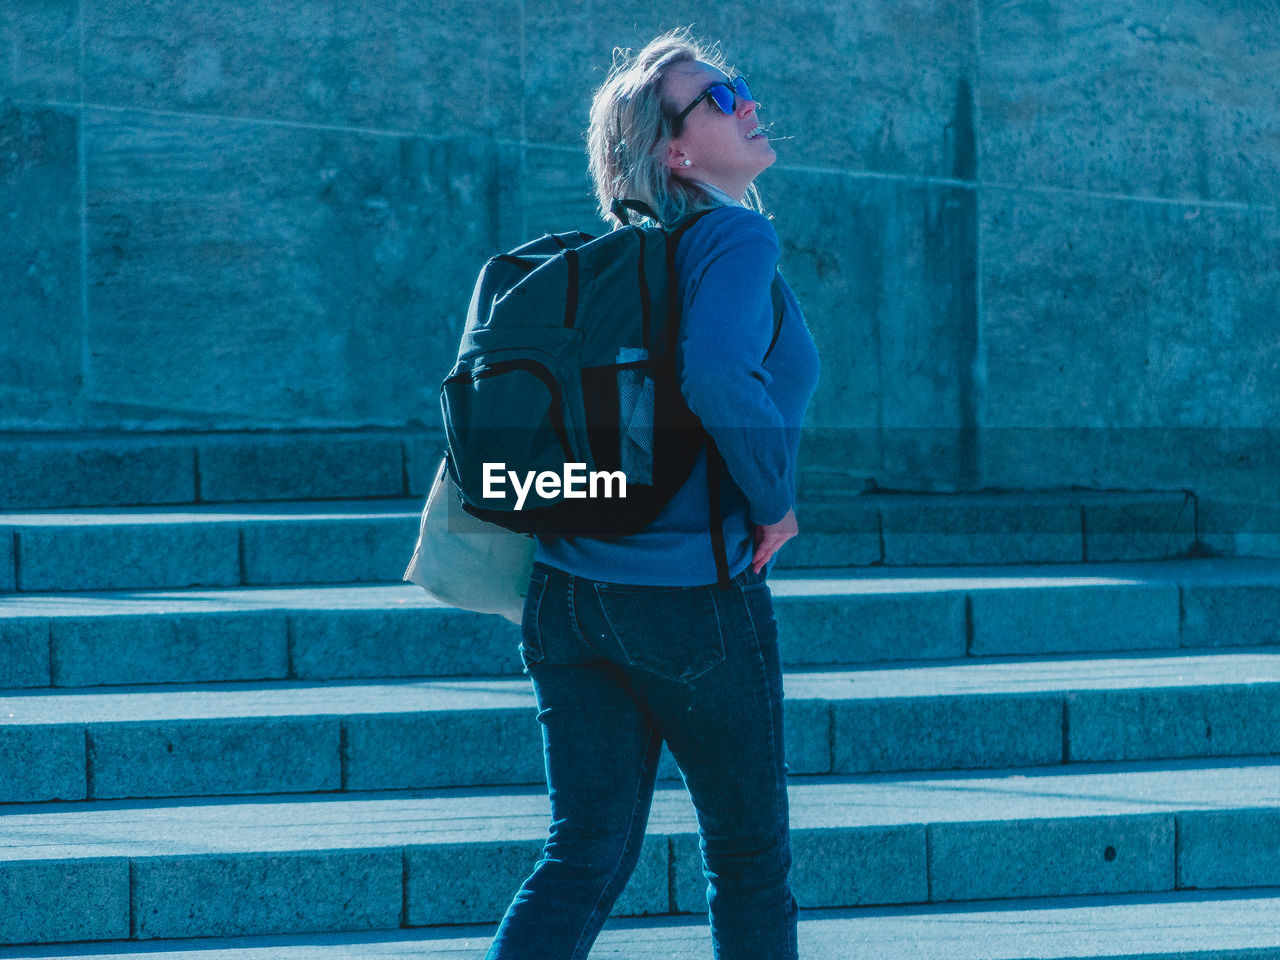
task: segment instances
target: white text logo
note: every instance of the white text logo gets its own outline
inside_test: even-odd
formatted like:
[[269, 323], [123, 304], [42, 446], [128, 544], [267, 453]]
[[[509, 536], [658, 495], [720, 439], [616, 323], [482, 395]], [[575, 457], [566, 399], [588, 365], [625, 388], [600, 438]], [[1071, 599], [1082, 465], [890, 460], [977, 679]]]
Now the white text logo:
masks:
[[553, 471], [527, 472], [522, 482], [516, 471], [506, 470], [506, 464], [485, 462], [483, 466], [484, 474], [483, 498], [500, 499], [507, 495], [502, 489], [509, 478], [516, 495], [515, 511], [521, 511], [531, 489], [542, 499], [551, 499], [559, 495], [571, 499], [626, 497], [626, 477], [622, 471], [591, 471], [588, 475], [585, 463], [565, 463], [562, 475]]

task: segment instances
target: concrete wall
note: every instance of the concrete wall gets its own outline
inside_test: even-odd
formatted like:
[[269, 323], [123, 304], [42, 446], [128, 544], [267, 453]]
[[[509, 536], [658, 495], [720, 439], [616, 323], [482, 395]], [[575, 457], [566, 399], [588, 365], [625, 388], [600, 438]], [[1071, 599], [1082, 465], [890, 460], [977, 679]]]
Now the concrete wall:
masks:
[[851, 476], [914, 489], [1068, 486], [1191, 488], [1254, 504], [1280, 496], [1280, 319], [1280, 103], [1280, 3], [1174, 0], [1155, 9], [1140, 0], [811, 0], [717, 5], [661, 0], [540, 4], [520, 0], [391, 2], [8, 0], [0, 34], [0, 430], [207, 429], [386, 426], [434, 422], [437, 384], [451, 361], [475, 271], [488, 254], [546, 230], [597, 229], [581, 149], [587, 106], [615, 45], [637, 45], [664, 28], [692, 22], [748, 74], [779, 134], [779, 163], [759, 180], [784, 244], [784, 263], [824, 357], [823, 382], [811, 408], [805, 482]]

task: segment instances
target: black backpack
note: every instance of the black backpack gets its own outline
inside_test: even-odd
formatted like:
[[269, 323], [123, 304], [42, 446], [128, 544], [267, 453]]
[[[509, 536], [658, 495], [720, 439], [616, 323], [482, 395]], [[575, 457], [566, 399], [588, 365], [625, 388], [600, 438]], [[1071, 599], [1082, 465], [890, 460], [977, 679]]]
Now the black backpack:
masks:
[[[554, 536], [616, 537], [641, 530], [654, 519], [688, 477], [700, 451], [707, 446], [710, 525], [720, 583], [728, 583], [719, 507], [721, 461], [712, 441], [681, 395], [676, 360], [681, 308], [675, 266], [676, 247], [684, 233], [708, 211], [698, 211], [669, 228], [628, 225], [626, 206], [658, 221], [647, 206], [637, 201], [618, 201], [613, 211], [625, 227], [599, 237], [576, 232], [545, 236], [489, 260], [480, 272], [471, 301], [456, 363], [442, 384], [441, 405], [448, 447], [446, 463], [468, 513], [514, 531]], [[770, 353], [780, 331], [782, 303], [778, 276], [773, 287], [775, 321]]]

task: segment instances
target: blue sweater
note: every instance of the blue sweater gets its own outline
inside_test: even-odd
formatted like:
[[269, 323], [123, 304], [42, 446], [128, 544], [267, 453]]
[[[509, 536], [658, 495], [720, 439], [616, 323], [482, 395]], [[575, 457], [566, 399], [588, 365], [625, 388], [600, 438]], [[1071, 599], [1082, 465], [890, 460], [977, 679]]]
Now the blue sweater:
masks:
[[[678, 358], [683, 395], [719, 448], [729, 475], [722, 487], [721, 508], [730, 576], [748, 567], [754, 551], [752, 526], [780, 521], [795, 504], [795, 472], [801, 423], [818, 378], [818, 354], [794, 295], [785, 283], [785, 307], [779, 339], [764, 365], [760, 365], [773, 335], [774, 315], [770, 288], [781, 252], [773, 225], [756, 211], [728, 205], [702, 217], [681, 239], [676, 258], [683, 311]], [[680, 586], [713, 583], [716, 578], [708, 521], [708, 488], [705, 450], [699, 457], [687, 481], [650, 525], [635, 534], [609, 540], [581, 537], [537, 537], [536, 559], [578, 576], [619, 583]]]

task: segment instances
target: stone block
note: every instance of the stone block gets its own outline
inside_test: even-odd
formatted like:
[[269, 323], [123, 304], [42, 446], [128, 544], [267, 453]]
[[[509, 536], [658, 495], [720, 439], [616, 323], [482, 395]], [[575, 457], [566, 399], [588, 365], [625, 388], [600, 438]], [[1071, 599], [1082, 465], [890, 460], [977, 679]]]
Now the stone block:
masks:
[[[1129, 486], [1146, 486], [1150, 481], [1145, 476], [1126, 483], [1131, 458], [1150, 463], [1151, 456], [1146, 446], [1131, 441], [1141, 438], [1137, 432], [1099, 427], [1050, 426], [1044, 421], [1053, 415], [1038, 410], [1031, 423], [1020, 423], [1007, 411], [998, 416], [989, 415], [981, 426], [981, 444], [982, 484], [985, 489], [1032, 490], [1050, 485], [1102, 489]], [[1035, 303], [1024, 305], [1019, 303], [1015, 309], [1031, 313], [1038, 308]], [[1034, 385], [1018, 382], [1018, 389], [1034, 389]], [[1053, 351], [1052, 356], [1062, 362], [1062, 351]], [[1082, 511], [1076, 522], [1083, 525]], [[1083, 560], [1083, 540], [1081, 536], [1081, 556]]]
[[[900, 218], [906, 230], [882, 223], [881, 256], [905, 256], [905, 264], [879, 267], [886, 286], [877, 305], [879, 370], [878, 399], [883, 462], [874, 476], [882, 486], [924, 489], [972, 489], [977, 483], [978, 443], [973, 425], [980, 389], [974, 378], [978, 367], [979, 319], [977, 289], [977, 193], [959, 186], [899, 184], [884, 199], [881, 216]], [[960, 102], [952, 122], [968, 123], [970, 103]], [[969, 94], [966, 80], [959, 79], [957, 97], [964, 101]], [[955, 149], [964, 150], [966, 131], [957, 128]], [[891, 562], [887, 536], [884, 541], [885, 562]], [[971, 169], [972, 157], [954, 159]], [[887, 251], [883, 238], [893, 238]]]
[[341, 789], [339, 721], [335, 718], [311, 717], [302, 718], [274, 717], [270, 718], [235, 718], [223, 720], [145, 721], [90, 724], [88, 752], [91, 775], [90, 796], [97, 799], [136, 797], [221, 795], [329, 791]]
[[[406, 496], [420, 498], [424, 505], [446, 447], [442, 429], [438, 426], [428, 430], [416, 431], [405, 434], [402, 440], [404, 461], [408, 487]], [[440, 417], [436, 413], [432, 419], [433, 425]]]
[[877, 592], [855, 592], [825, 595], [798, 595], [774, 599], [783, 610], [779, 621], [779, 637], [783, 661], [786, 666], [847, 664], [878, 661], [965, 657], [965, 595], [963, 591]]
[[822, 358], [823, 374], [806, 416], [805, 470], [856, 473], [891, 488], [937, 485], [944, 490], [972, 483], [976, 469], [975, 438], [968, 424], [975, 398], [971, 372], [977, 332], [974, 295], [976, 222], [973, 193], [957, 188], [779, 170], [783, 188], [774, 204], [782, 250], [782, 269], [795, 290]]
[[523, 668], [518, 653], [519, 627], [499, 617], [448, 608], [413, 607], [401, 609], [295, 611], [289, 614], [294, 676], [299, 679], [318, 680], [352, 677], [374, 677], [518, 675]]
[[[481, 139], [419, 139], [272, 124], [240, 124], [189, 114], [180, 115], [86, 110], [90, 319], [88, 341], [95, 360], [91, 407], [96, 421], [149, 425], [277, 429], [406, 422], [438, 411], [438, 388], [454, 357], [476, 274], [518, 214], [519, 148]], [[191, 270], [217, 248], [217, 268]], [[190, 13], [170, 5], [155, 21]], [[278, 119], [286, 108], [272, 102], [268, 115]], [[159, 369], [184, 371], [182, 376], [158, 376]], [[235, 159], [211, 165], [209, 156]], [[214, 219], [195, 211], [218, 209]]]
[[134, 859], [133, 905], [137, 939], [296, 933], [319, 931], [350, 931], [395, 928], [401, 924], [403, 857], [399, 849], [379, 850], [333, 850], [216, 854], [176, 857], [139, 857]]
[[1175, 827], [1171, 813], [956, 823], [935, 823], [928, 826], [931, 901], [941, 901], [1165, 891], [1175, 889]]
[[5, 96], [33, 100], [72, 101], [78, 99], [79, 6], [76, 0], [54, 0], [49, 3], [14, 5], [0, 26], [0, 76], [5, 76]]
[[1271, 808], [1248, 810], [1190, 810], [1177, 813], [1178, 847], [1178, 889], [1203, 889], [1237, 887], [1271, 887], [1280, 885], [1280, 865], [1275, 854], [1280, 847], [1280, 810]]
[[288, 677], [288, 640], [285, 614], [275, 611], [239, 611], [220, 615], [174, 613], [53, 618], [48, 624], [52, 639], [53, 686], [76, 687], [116, 684], [185, 683], [248, 680], [281, 679]]
[[[650, 39], [670, 27], [661, 7], [628, 0], [605, 7], [579, 0], [551, 7], [529, 7], [523, 21], [525, 50], [537, 52], [528, 58], [524, 75], [524, 96], [528, 139], [541, 144], [558, 144], [576, 154], [583, 152], [582, 136], [588, 125], [592, 94], [603, 82], [611, 64], [611, 51], [616, 44], [638, 50]], [[582, 193], [591, 189], [584, 182]], [[709, 24], [699, 23], [700, 32]]]
[[[672, 836], [670, 849], [674, 882], [671, 887], [672, 902], [671, 911], [677, 913], [705, 913], [707, 909], [707, 892], [708, 882], [704, 873], [698, 835], [686, 833]], [[792, 831], [793, 843], [796, 834]]]
[[38, 617], [0, 618], [0, 688], [46, 687], [50, 685], [50, 619]]
[[1060, 694], [955, 696], [836, 700], [831, 703], [833, 722], [833, 772], [839, 773], [1030, 766], [1062, 762], [1062, 711]]
[[168, 522], [57, 524], [23, 527], [17, 535], [21, 562], [18, 572], [18, 589], [27, 591], [99, 590], [196, 586], [228, 586], [240, 583], [237, 530], [230, 524]]
[[1181, 587], [1183, 614], [1181, 643], [1187, 647], [1237, 646], [1267, 644], [1280, 644], [1280, 583], [1210, 584], [1183, 583]]
[[76, 724], [42, 724], [20, 725], [20, 718], [0, 717], [0, 783], [0, 802], [31, 802], [53, 800], [81, 800], [87, 798], [84, 727]]
[[419, 518], [415, 516], [388, 516], [370, 515], [307, 520], [254, 521], [243, 526], [244, 584], [249, 585], [399, 581], [412, 556], [418, 533]]
[[[1169, 894], [943, 905], [845, 913], [800, 920], [798, 949], [802, 957], [873, 957], [877, 960], [988, 960], [1050, 956], [1121, 960], [1262, 960], [1273, 957], [1280, 939], [1280, 898], [1262, 891]], [[699, 931], [691, 921], [685, 929], [662, 931], [663, 939], [653, 936], [653, 953], [626, 950], [643, 932], [606, 930], [599, 941], [604, 948], [635, 960], [666, 960], [675, 944], [695, 943]], [[440, 939], [441, 951], [453, 949], [457, 933]], [[345, 954], [327, 960], [362, 960]]]
[[190, 503], [196, 499], [193, 449], [189, 438], [158, 435], [74, 436], [0, 439], [0, 508], [23, 509], [86, 506], [129, 506], [149, 504]]
[[394, 433], [309, 433], [213, 435], [197, 441], [200, 498], [203, 502], [398, 497], [404, 494], [402, 439]]
[[1092, 563], [1119, 560], [1160, 559], [1185, 554], [1195, 541], [1195, 502], [1189, 495], [1155, 496], [1144, 499], [1132, 498], [1084, 503], [1084, 558]]
[[874, 564], [882, 560], [878, 506], [853, 500], [804, 503], [796, 510], [801, 533], [778, 553], [778, 564], [786, 568], [821, 567], [836, 567]]
[[550, 233], [561, 233], [577, 230], [596, 237], [608, 232], [614, 223], [611, 217], [607, 223], [601, 216], [588, 170], [585, 150], [568, 151], [559, 147], [530, 146], [526, 147], [525, 158], [527, 181], [524, 193], [525, 237], [530, 239]]
[[1280, 686], [1270, 683], [1224, 683], [1213, 686], [1067, 692], [1066, 696], [1068, 757], [1071, 762], [1110, 761], [1247, 755], [1280, 753]]
[[[576, 0], [553, 7], [529, 8], [524, 25], [526, 50], [538, 52], [527, 59], [525, 78], [526, 112], [530, 139], [580, 148], [592, 92], [604, 79], [614, 44], [638, 49], [661, 32], [696, 18], [696, 36], [724, 39], [722, 54], [749, 74], [753, 92], [767, 105], [761, 119], [775, 121], [774, 136], [803, 135], [778, 141], [779, 164], [804, 164], [944, 176], [973, 176], [973, 7], [940, 3], [920, 8], [907, 20], [893, 16], [894, 8], [883, 2], [857, 6], [829, 3], [787, 9], [783, 16], [775, 8], [750, 6], [737, 11], [707, 7], [696, 11], [626, 0], [604, 6]], [[867, 102], [867, 109], [834, 118], [824, 111], [793, 70], [797, 62], [840, 65], [831, 78], [830, 101]]]
[[[864, 827], [797, 828], [790, 830], [793, 861], [790, 883], [794, 897], [802, 908], [922, 902], [929, 900], [924, 824]], [[672, 838], [674, 912], [706, 913], [708, 881], [704, 875], [698, 836], [684, 833]]]
[[[543, 840], [433, 844], [407, 847], [405, 855], [407, 867], [407, 923], [411, 926], [466, 923], [491, 923], [500, 920], [523, 881], [531, 874], [543, 850]], [[668, 913], [668, 837], [650, 834], [643, 841], [635, 871], [613, 907], [613, 917]]]
[[1269, 494], [1265, 499], [1245, 500], [1204, 498], [1198, 502], [1198, 523], [1200, 540], [1210, 549], [1225, 556], [1256, 557], [1280, 557], [1280, 505]]
[[[76, 420], [82, 377], [83, 312], [81, 305], [80, 212], [78, 122], [74, 112], [0, 100], [0, 155], [6, 159], [0, 170], [0, 209], [5, 210], [5, 228], [0, 233], [0, 289], [4, 289], [4, 335], [0, 342], [0, 429], [65, 429]], [[62, 35], [64, 16], [75, 17], [75, 7], [61, 3], [16, 11], [16, 23], [8, 15], [0, 29], [5, 54], [19, 57], [43, 40], [55, 41]], [[53, 75], [24, 77], [26, 64], [13, 63], [20, 87], [29, 81], [33, 88], [58, 85], [58, 49], [54, 47], [52, 64], [38, 53], [31, 63], [37, 73], [44, 67], [54, 70]], [[8, 484], [0, 480], [0, 504], [5, 503]], [[35, 35], [23, 35], [26, 27], [35, 28]], [[76, 47], [69, 52], [73, 71]]]
[[787, 542], [776, 555], [775, 568], [786, 570], [832, 567], [866, 566], [880, 562], [880, 547], [878, 535], [866, 534], [843, 534], [807, 531], [801, 519], [801, 533], [791, 541]]
[[407, 847], [405, 851], [407, 922], [410, 926], [465, 923], [489, 923], [499, 920], [524, 880], [531, 874], [543, 850], [543, 841], [532, 840], [479, 843], [442, 843]]
[[[867, 471], [839, 465], [814, 463], [814, 455], [821, 451], [813, 449], [819, 444], [817, 428], [802, 428], [800, 445], [796, 471], [796, 486], [797, 502], [803, 505], [805, 521], [812, 521], [811, 505], [832, 502], [841, 502], [847, 505], [852, 505], [857, 502], [857, 497], [874, 492], [876, 484]], [[874, 528], [878, 532], [878, 516]]]
[[1073, 562], [1081, 560], [1080, 508], [1067, 502], [1047, 502], [1032, 496], [973, 495], [952, 497], [935, 495], [884, 496], [881, 508], [885, 564], [897, 565], [999, 564]]
[[87, 63], [85, 97], [92, 102], [169, 111], [195, 112], [441, 135], [471, 133], [520, 139], [520, 9], [515, 0], [501, 0], [482, 9], [471, 3], [449, 0], [430, 7], [377, 3], [362, 14], [346, 7], [320, 16], [307, 2], [290, 2], [267, 8], [232, 5], [207, 8], [196, 18], [181, 3], [163, 0], [149, 7], [146, 19], [129, 19], [128, 6], [112, 3], [86, 10], [86, 42], [93, 54]]
[[352, 791], [450, 786], [546, 783], [540, 728], [531, 710], [486, 709], [482, 710], [439, 710], [417, 713], [353, 716], [344, 720], [346, 736], [346, 767], [345, 788]]
[[[996, 187], [982, 191], [984, 345], [986, 357], [986, 415], [981, 425], [990, 469], [984, 482], [1023, 485], [1034, 482], [1116, 489], [1203, 489], [1206, 475], [1238, 485], [1252, 476], [1255, 490], [1275, 473], [1255, 466], [1276, 461], [1263, 426], [1276, 422], [1280, 392], [1280, 345], [1268, 305], [1280, 296], [1280, 275], [1274, 269], [1274, 251], [1280, 240], [1280, 217], [1273, 212], [1227, 207], [1188, 208], [1081, 194], [1036, 194]], [[1235, 443], [1231, 430], [1194, 426], [1208, 421], [1240, 425]], [[1231, 469], [1222, 468], [1229, 449]]]
[[[780, 171], [769, 174], [775, 193], [766, 193], [781, 247], [780, 269], [793, 290], [821, 357], [821, 372], [816, 391], [807, 408], [800, 449], [809, 469], [872, 469], [877, 477], [882, 463], [882, 437], [878, 430], [880, 363], [877, 339], [882, 324], [901, 322], [912, 307], [891, 301], [908, 266], [895, 259], [916, 253], [911, 227], [884, 232], [885, 218], [905, 214], [901, 193], [888, 184], [833, 175]], [[822, 510], [803, 531], [845, 533], [868, 533], [874, 529], [861, 506], [840, 505], [841, 510]], [[864, 537], [842, 545], [857, 557], [879, 556], [879, 545]]]
[[16, 591], [16, 551], [17, 535], [11, 528], [0, 526], [0, 593]]
[[658, 834], [644, 837], [636, 869], [613, 907], [612, 916], [637, 916], [669, 913], [671, 908], [669, 885], [670, 867], [669, 837]]
[[784, 744], [786, 760], [790, 772], [797, 774], [813, 774], [831, 772], [832, 741], [830, 704], [824, 699], [783, 699]]
[[[982, 62], [982, 157], [984, 178], [1007, 183], [1028, 183], [1084, 191], [1154, 194], [1162, 197], [1271, 203], [1280, 169], [1280, 150], [1274, 141], [1275, 101], [1266, 79], [1280, 71], [1280, 29], [1272, 17], [1253, 18], [1247, 8], [1210, 8], [1194, 3], [1170, 5], [1158, 21], [1143, 20], [1138, 7], [1127, 7], [1123, 16], [1110, 3], [1092, 0], [1067, 6], [981, 4]], [[1194, 55], [1181, 45], [1195, 36]], [[1095, 231], [1098, 238], [1114, 236], [1106, 231]]]
[[1163, 648], [1177, 648], [1179, 641], [1179, 605], [1177, 584], [1171, 583], [1155, 585], [1122, 583], [1074, 584], [1069, 583], [971, 591], [973, 633], [970, 651], [975, 655], [1066, 653]]
[[[856, 336], [874, 337], [875, 329], [864, 330], [866, 322], [844, 316], [838, 302], [829, 304], [823, 299], [825, 287], [820, 281], [811, 281], [802, 304], [809, 329], [815, 337], [823, 364], [816, 392], [807, 415], [810, 422], [802, 427], [797, 466], [797, 511], [801, 533], [815, 533], [818, 544], [826, 541], [849, 549], [856, 543], [855, 556], [870, 558], [868, 562], [880, 562], [879, 512], [859, 529], [849, 531], [857, 535], [847, 540], [814, 529], [814, 505], [824, 507], [835, 499], [835, 512], [826, 515], [837, 518], [857, 516], [870, 509], [876, 490], [875, 476], [884, 476], [882, 465], [883, 438], [877, 425], [865, 422], [867, 409], [875, 409], [875, 394], [861, 395], [868, 385], [844, 382], [843, 366], [857, 362], [865, 371], [877, 376], [873, 342], [846, 345], [845, 341]], [[842, 408], [839, 398], [824, 399], [830, 378], [842, 381], [829, 387], [853, 398]], [[856, 325], [842, 332], [837, 321], [826, 324], [824, 317], [827, 312]], [[856, 481], [864, 500], [851, 500], [850, 491]], [[783, 224], [780, 239], [786, 244], [791, 231]], [[828, 333], [816, 332], [815, 323], [828, 325]], [[850, 263], [844, 268], [851, 272], [858, 268]], [[814, 408], [812, 403], [824, 403], [823, 409]], [[796, 245], [802, 245], [802, 238], [795, 238]], [[832, 351], [842, 354], [832, 358]]]
[[42, 943], [93, 940], [124, 940], [130, 936], [130, 905], [129, 862], [126, 857], [111, 858], [0, 860], [0, 901], [6, 906], [0, 913], [0, 944]]
[[671, 754], [668, 745], [664, 742], [661, 749], [657, 774], [657, 780], [663, 780], [682, 781], [682, 775], [674, 758]]
[[801, 907], [824, 907], [926, 902], [929, 897], [925, 826], [921, 823], [896, 826], [849, 828], [802, 829], [792, 833], [793, 871], [790, 879], [793, 893]]

